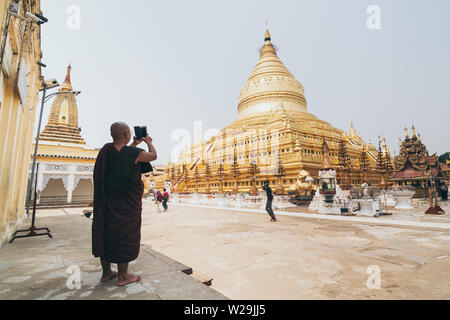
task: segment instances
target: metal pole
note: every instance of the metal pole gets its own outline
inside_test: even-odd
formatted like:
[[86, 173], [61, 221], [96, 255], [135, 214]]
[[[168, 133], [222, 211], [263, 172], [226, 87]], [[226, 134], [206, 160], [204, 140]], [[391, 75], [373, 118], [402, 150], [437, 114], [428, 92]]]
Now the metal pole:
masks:
[[[47, 86], [44, 82], [43, 88], [43, 92], [41, 105], [39, 121], [38, 126], [37, 135], [35, 144], [35, 148], [33, 158], [32, 168], [31, 179], [29, 187], [28, 196], [27, 207], [26, 214], [27, 212], [27, 217], [29, 217], [29, 213], [31, 198], [33, 186], [34, 179], [34, 175], [36, 163], [37, 152], [39, 141], [41, 124], [43, 113], [44, 102], [46, 93]], [[37, 181], [37, 176], [36, 179]]]
[[39, 173], [39, 163], [37, 164], [36, 173], [36, 179], [34, 189], [33, 207], [32, 220], [31, 228], [35, 228], [35, 219], [36, 211], [37, 193], [37, 177]]

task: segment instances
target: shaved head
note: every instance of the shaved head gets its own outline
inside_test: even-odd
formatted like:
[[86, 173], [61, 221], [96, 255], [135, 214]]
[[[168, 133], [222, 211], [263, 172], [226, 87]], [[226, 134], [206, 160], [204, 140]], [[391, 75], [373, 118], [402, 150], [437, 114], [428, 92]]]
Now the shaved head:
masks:
[[126, 123], [122, 122], [116, 122], [112, 124], [110, 128], [110, 132], [114, 142], [121, 141], [119, 140], [125, 139], [129, 140], [128, 136], [127, 138], [127, 133], [130, 132], [130, 128], [129, 127]]

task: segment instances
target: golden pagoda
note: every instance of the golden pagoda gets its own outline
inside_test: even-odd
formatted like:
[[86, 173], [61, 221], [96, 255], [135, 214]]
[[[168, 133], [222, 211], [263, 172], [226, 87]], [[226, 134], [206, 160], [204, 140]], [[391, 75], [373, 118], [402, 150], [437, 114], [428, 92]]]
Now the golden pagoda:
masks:
[[99, 150], [87, 146], [85, 140], [81, 137], [78, 121], [78, 108], [71, 82], [71, 68], [69, 64], [65, 79], [53, 101], [50, 111], [47, 125], [40, 135], [37, 156], [37, 161], [39, 168], [37, 184], [38, 198], [38, 203], [48, 205], [60, 205], [68, 203], [88, 203], [92, 198], [93, 193], [92, 178], [94, 164]]
[[[263, 47], [261, 48], [259, 60], [239, 93], [237, 119], [205, 143], [197, 142], [180, 154], [178, 161], [170, 164], [166, 168], [168, 175], [173, 177], [174, 173], [181, 172], [172, 183], [175, 192], [183, 192], [206, 191], [217, 192], [221, 190], [225, 192], [249, 192], [254, 179], [248, 174], [251, 166], [257, 165], [256, 187], [261, 186], [264, 181], [268, 180], [272, 186], [282, 186], [286, 189], [295, 183], [298, 174], [302, 169], [307, 171], [317, 180], [323, 157], [322, 143], [326, 142], [329, 147], [329, 160], [332, 167], [338, 171], [338, 150], [341, 140], [345, 142], [346, 151], [352, 165], [349, 175], [351, 183], [357, 185], [362, 183], [363, 172], [358, 166], [361, 153], [366, 147], [370, 166], [375, 168], [377, 150], [371, 143], [366, 144], [356, 132], [352, 123], [349, 133], [336, 128], [308, 112], [307, 103], [303, 86], [286, 67], [277, 55], [276, 49], [272, 43], [270, 33], [266, 30]], [[366, 174], [371, 184], [377, 184], [379, 180], [378, 174], [372, 171]]]
[[59, 90], [59, 94], [57, 94], [52, 105], [47, 125], [40, 136], [40, 141], [45, 141], [64, 142], [85, 145], [85, 140], [81, 137], [78, 125], [78, 110], [70, 78], [71, 66], [69, 65], [67, 70], [67, 74], [65, 79]]

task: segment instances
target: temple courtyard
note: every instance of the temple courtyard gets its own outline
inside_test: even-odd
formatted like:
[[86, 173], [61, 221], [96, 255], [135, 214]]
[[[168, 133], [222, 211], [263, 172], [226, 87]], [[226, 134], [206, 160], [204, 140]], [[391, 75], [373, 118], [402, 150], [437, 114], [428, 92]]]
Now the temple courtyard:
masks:
[[[129, 268], [142, 276], [142, 282], [124, 288], [115, 286], [114, 281], [104, 284], [97, 282], [101, 274], [98, 263], [90, 254], [90, 220], [82, 216], [82, 208], [41, 209], [37, 213], [37, 225], [49, 227], [55, 237], [18, 239], [0, 249], [0, 299], [261, 299], [450, 299], [450, 207], [447, 202], [440, 205], [448, 214], [441, 216], [425, 216], [422, 208], [408, 211], [394, 210], [393, 215], [374, 218], [318, 215], [301, 208], [276, 213], [279, 221], [275, 223], [269, 222], [269, 216], [261, 210], [215, 208], [204, 206], [170, 205], [168, 212], [158, 212], [155, 203], [144, 201], [141, 255]], [[207, 287], [197, 279], [182, 272], [186, 265], [205, 278], [212, 278], [212, 286]], [[73, 265], [80, 268], [80, 289], [69, 288], [73, 274]], [[28, 227], [28, 222], [21, 227]]]

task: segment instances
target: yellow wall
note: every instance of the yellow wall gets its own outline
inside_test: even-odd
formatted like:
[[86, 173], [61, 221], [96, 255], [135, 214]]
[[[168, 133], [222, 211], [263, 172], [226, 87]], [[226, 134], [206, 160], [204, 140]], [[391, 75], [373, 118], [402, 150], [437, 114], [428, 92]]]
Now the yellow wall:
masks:
[[[25, 203], [29, 162], [31, 151], [34, 124], [39, 97], [38, 93], [41, 83], [41, 72], [37, 63], [40, 59], [41, 54], [39, 28], [34, 24], [27, 23], [13, 16], [9, 25], [8, 40], [11, 50], [12, 60], [4, 59], [3, 64], [9, 71], [9, 77], [5, 76], [4, 72], [0, 70], [0, 246], [12, 235], [20, 223], [25, 217]], [[18, 67], [26, 69], [28, 90], [26, 100], [26, 106], [22, 106], [16, 84], [19, 72]], [[10, 1], [0, 1], [0, 35], [3, 34], [7, 13]], [[20, 1], [19, 15], [23, 16], [25, 11], [40, 12], [40, 0], [35, 0], [32, 7], [23, 7], [28, 5], [29, 1]], [[19, 63], [23, 57], [24, 65]], [[32, 48], [27, 49], [29, 43]], [[9, 53], [5, 52], [4, 57]]]

